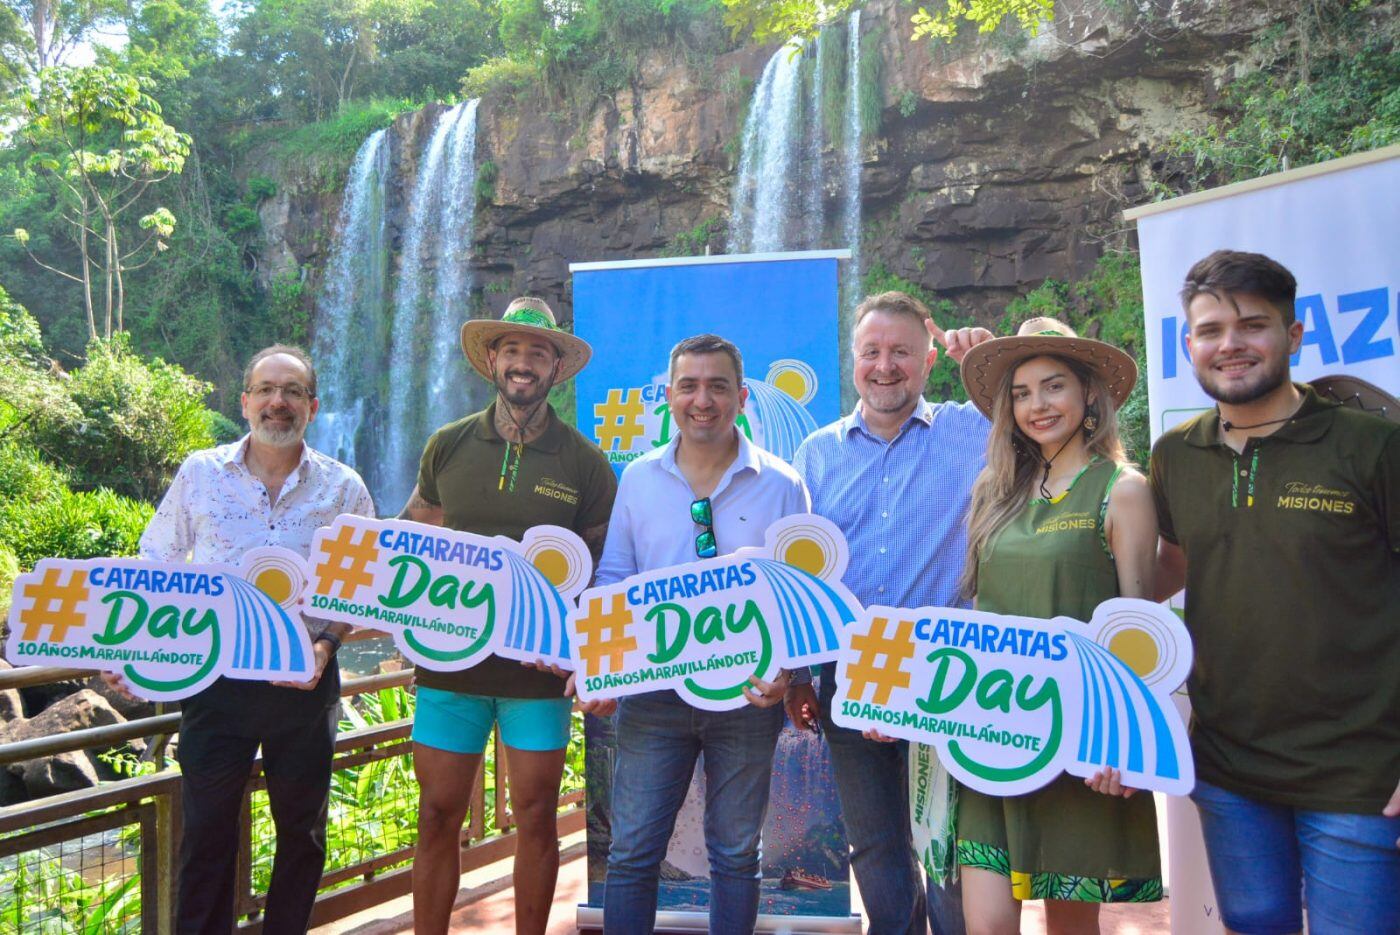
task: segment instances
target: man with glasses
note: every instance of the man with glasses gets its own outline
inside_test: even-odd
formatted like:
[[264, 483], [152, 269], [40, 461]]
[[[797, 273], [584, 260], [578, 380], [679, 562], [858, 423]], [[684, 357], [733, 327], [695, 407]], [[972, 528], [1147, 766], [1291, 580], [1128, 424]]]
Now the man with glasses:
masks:
[[[923, 303], [900, 291], [867, 297], [857, 308], [853, 344], [855, 388], [861, 402], [851, 414], [809, 436], [796, 453], [793, 463], [812, 491], [815, 512], [833, 521], [845, 533], [851, 556], [844, 582], [863, 605], [966, 607], [958, 589], [966, 550], [966, 517], [972, 486], [984, 463], [989, 424], [971, 403], [928, 403], [922, 395], [940, 343], [958, 363], [972, 346], [993, 337], [985, 328], [968, 328], [942, 332]], [[935, 935], [963, 932], [959, 891], [928, 884], [927, 901], [911, 839], [906, 742], [837, 726], [830, 718], [836, 666], [823, 665], [820, 702], [805, 670], [794, 674], [786, 705], [796, 726], [823, 730], [829, 742], [852, 866], [873, 935], [923, 933], [930, 922]]]
[[[464, 323], [460, 340], [469, 363], [497, 389], [489, 407], [442, 427], [428, 441], [421, 459], [417, 484], [402, 515], [413, 520], [488, 536], [503, 535], [518, 541], [529, 528], [548, 523], [578, 532], [596, 559], [600, 555], [616, 487], [614, 471], [598, 447], [558, 417], [548, 402], [550, 389], [581, 371], [591, 356], [589, 344], [558, 327], [551, 308], [539, 297], [513, 299], [500, 320], [476, 319]], [[446, 933], [460, 881], [461, 832], [492, 726], [499, 725], [516, 827], [515, 926], [517, 933], [545, 932], [558, 871], [557, 804], [571, 725], [571, 699], [564, 697], [564, 677], [497, 657], [488, 657], [469, 669], [452, 672], [416, 670], [417, 700], [413, 730], [415, 772], [420, 785], [417, 853], [413, 869], [414, 922], [419, 934]], [[603, 712], [612, 706], [595, 703], [583, 710]]]
[[[270, 683], [223, 678], [182, 703], [178, 756], [181, 767], [182, 833], [180, 848], [176, 930], [187, 935], [227, 935], [233, 929], [239, 824], [245, 788], [259, 747], [276, 834], [276, 851], [262, 926], [269, 933], [306, 932], [324, 865], [327, 811], [340, 684], [335, 655], [347, 627], [304, 619], [313, 639], [316, 671], [307, 683]], [[343, 513], [374, 516], [373, 502], [360, 477], [350, 468], [305, 445], [304, 434], [318, 410], [315, 367], [302, 349], [277, 344], [255, 353], [245, 369], [242, 408], [250, 433], [235, 443], [196, 452], [185, 460], [140, 541], [140, 556], [152, 560], [237, 563], [252, 547], [280, 546], [307, 556], [314, 532]], [[119, 675], [106, 674], [107, 683], [125, 691]]]
[[[673, 690], [642, 694], [620, 700], [617, 727], [618, 745], [612, 794], [612, 839], [605, 892], [604, 931], [610, 935], [653, 932], [661, 864], [699, 756], [703, 752], [707, 794], [704, 828], [710, 866], [710, 931], [727, 933], [752, 932], [756, 920], [760, 887], [759, 839], [766, 812], [773, 755], [783, 720], [784, 675], [770, 684], [751, 677], [755, 688], [745, 690], [748, 707], [718, 713], [691, 708]], [[632, 462], [623, 473], [596, 584], [612, 583], [644, 571], [715, 557], [748, 546], [762, 546], [766, 528], [780, 517], [808, 511], [809, 499], [800, 477], [780, 459], [753, 445], [735, 425], [747, 397], [740, 353], [730, 341], [708, 333], [681, 341], [671, 352], [667, 398], [676, 432], [670, 443]]]

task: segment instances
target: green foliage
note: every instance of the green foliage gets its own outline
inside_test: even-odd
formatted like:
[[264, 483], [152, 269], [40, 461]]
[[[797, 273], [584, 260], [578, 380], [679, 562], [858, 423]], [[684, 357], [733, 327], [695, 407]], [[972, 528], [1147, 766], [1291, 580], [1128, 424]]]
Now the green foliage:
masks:
[[101, 488], [94, 491], [61, 490], [56, 497], [45, 500], [22, 499], [11, 501], [0, 508], [0, 541], [13, 551], [21, 566], [27, 569], [40, 559], [47, 557], [84, 558], [136, 554], [140, 536], [154, 512], [153, 506]]
[[336, 189], [341, 185], [357, 150], [372, 133], [389, 125], [397, 115], [420, 106], [419, 102], [408, 99], [375, 98], [377, 99], [347, 101], [331, 117], [304, 125], [284, 136], [278, 148], [284, 164], [314, 178], [326, 190]]
[[79, 410], [77, 417], [39, 413], [32, 422], [31, 435], [39, 448], [69, 471], [74, 484], [82, 488], [104, 487], [152, 501], [164, 490], [177, 467], [191, 451], [213, 445], [210, 414], [202, 402], [211, 387], [157, 358], [147, 363], [132, 352], [124, 335], [107, 342], [96, 340], [89, 347], [88, 362], [68, 380], [68, 394]]
[[492, 202], [496, 194], [495, 184], [499, 174], [498, 166], [494, 161], [487, 159], [478, 166], [475, 184], [475, 195], [478, 202], [483, 204]]
[[1173, 153], [1190, 159], [1192, 167], [1183, 186], [1187, 191], [1240, 180], [1385, 146], [1400, 140], [1400, 20], [1384, 8], [1391, 5], [1326, 0], [1300, 6], [1300, 16], [1263, 33], [1252, 49], [1259, 64], [1222, 89], [1220, 104], [1221, 120], [1200, 133], [1179, 134], [1173, 141]]
[[283, 342], [299, 346], [307, 344], [309, 324], [308, 295], [303, 274], [299, 268], [276, 273], [270, 280], [267, 291], [267, 301], [270, 316], [276, 321], [283, 323], [285, 337], [278, 339]]
[[259, 175], [249, 176], [247, 183], [249, 197], [252, 201], [256, 202], [273, 197], [277, 194], [277, 184], [273, 179]]
[[1065, 322], [1082, 335], [1099, 339], [1125, 350], [1135, 357], [1139, 370], [1139, 379], [1131, 395], [1119, 412], [1120, 429], [1130, 458], [1145, 464], [1150, 451], [1149, 415], [1148, 411], [1145, 324], [1139, 258], [1135, 252], [1106, 252], [1088, 276], [1073, 283], [1047, 280], [1025, 296], [1010, 303], [996, 333], [1013, 334], [1018, 326], [1027, 319], [1039, 316], [1050, 316]]
[[[959, 311], [954, 303], [949, 300], [936, 298], [919, 284], [898, 276], [877, 261], [871, 264], [863, 279], [863, 296], [870, 296], [887, 291], [900, 291], [916, 298], [928, 307], [936, 324], [946, 330], [975, 324], [972, 317]], [[924, 389], [924, 396], [935, 402], [950, 401], [964, 402], [968, 399], [962, 383], [958, 365], [944, 354], [940, 354], [931, 371]]]
[[882, 81], [883, 58], [879, 48], [884, 26], [877, 24], [863, 33], [860, 40], [860, 65], [858, 79], [858, 114], [863, 138], [870, 139], [878, 135], [881, 126], [884, 97]]
[[910, 90], [905, 90], [901, 95], [898, 104], [898, 110], [902, 117], [907, 119], [913, 116], [917, 109], [919, 99], [917, 94]]
[[680, 257], [705, 255], [707, 247], [713, 238], [723, 232], [726, 223], [720, 218], [710, 218], [702, 221], [692, 229], [675, 234], [661, 252], [662, 257]]
[[463, 97], [470, 99], [489, 95], [511, 100], [524, 91], [537, 85], [540, 75], [535, 63], [501, 54], [469, 69], [460, 81], [460, 90]]
[[[860, 4], [862, 0], [723, 0], [724, 20], [735, 36], [748, 35], [758, 42], [768, 42], [793, 36], [814, 37], [824, 23], [829, 23]], [[997, 29], [1004, 20], [1011, 19], [1033, 35], [1053, 16], [1053, 0], [943, 0], [931, 11], [921, 5], [911, 17], [914, 40], [928, 37], [951, 41], [963, 23], [975, 25], [980, 33], [989, 33]]]

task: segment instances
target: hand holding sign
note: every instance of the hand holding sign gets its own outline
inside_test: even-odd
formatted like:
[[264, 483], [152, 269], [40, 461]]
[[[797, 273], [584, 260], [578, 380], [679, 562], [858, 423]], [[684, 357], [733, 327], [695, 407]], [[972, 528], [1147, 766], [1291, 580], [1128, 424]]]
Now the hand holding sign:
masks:
[[1064, 617], [1046, 620], [948, 608], [869, 608], [851, 628], [838, 660], [838, 693], [832, 703], [835, 722], [933, 745], [949, 771], [966, 785], [993, 795], [1016, 795], [1040, 788], [1062, 772], [1094, 779], [1094, 789], [1120, 795], [1124, 786], [1184, 794], [1194, 786], [1194, 771], [1185, 728], [1169, 696], [1190, 671], [1191, 642], [1181, 621], [1164, 605], [1116, 597], [1099, 605], [1088, 625]]

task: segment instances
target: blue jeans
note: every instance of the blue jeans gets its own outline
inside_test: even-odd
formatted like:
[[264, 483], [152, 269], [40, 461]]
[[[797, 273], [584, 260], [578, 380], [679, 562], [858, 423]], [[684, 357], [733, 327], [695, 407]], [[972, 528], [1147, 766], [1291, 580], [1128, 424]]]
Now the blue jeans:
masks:
[[756, 925], [760, 883], [760, 839], [767, 808], [774, 750], [784, 720], [782, 705], [762, 709], [750, 706], [727, 712], [709, 712], [691, 707], [669, 690], [625, 698], [620, 702], [617, 725], [617, 749], [612, 796], [612, 831], [604, 903], [604, 932], [609, 935], [653, 932], [655, 923], [660, 867], [699, 757], [703, 750], [706, 797], [704, 828], [710, 868], [710, 932], [749, 935]]
[[921, 870], [913, 848], [910, 826], [907, 757], [908, 742], [885, 743], [867, 740], [857, 731], [835, 725], [830, 716], [835, 689], [834, 664], [822, 665], [819, 693], [823, 730], [829, 745], [846, 834], [851, 850], [851, 863], [872, 935], [902, 935], [926, 932], [925, 916], [935, 935], [964, 935], [960, 883], [940, 887], [928, 880], [926, 892]]
[[1198, 807], [1221, 920], [1232, 930], [1249, 935], [1301, 932], [1305, 897], [1310, 934], [1400, 932], [1400, 819], [1379, 815], [1312, 811], [1250, 799], [1198, 780], [1191, 797]]

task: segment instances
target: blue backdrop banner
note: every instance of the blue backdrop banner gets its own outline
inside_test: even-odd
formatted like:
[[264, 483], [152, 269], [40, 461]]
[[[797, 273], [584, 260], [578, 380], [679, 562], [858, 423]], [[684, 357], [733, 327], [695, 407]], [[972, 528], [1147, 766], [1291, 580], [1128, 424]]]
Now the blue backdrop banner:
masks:
[[[710, 331], [734, 342], [741, 350], [750, 396], [739, 425], [754, 442], [790, 461], [806, 434], [839, 417], [838, 261], [849, 256], [848, 250], [572, 265], [575, 333], [593, 345], [594, 358], [576, 380], [578, 428], [597, 441], [619, 473], [634, 459], [668, 442], [674, 430], [665, 397], [670, 348], [686, 337]], [[760, 931], [859, 931], [859, 920], [850, 917], [849, 863], [825, 739], [786, 724], [779, 740], [763, 841]], [[703, 775], [698, 768], [661, 868], [658, 923], [663, 931], [671, 914], [704, 913], [708, 910], [708, 864], [703, 838]], [[602, 903], [611, 825], [610, 791], [616, 742], [613, 719], [586, 719], [589, 901], [579, 912], [580, 925], [597, 924]]]
[[593, 346], [594, 358], [576, 380], [579, 430], [594, 438], [620, 473], [628, 462], [669, 441], [673, 428], [664, 395], [670, 348], [684, 338], [711, 331], [736, 343], [743, 356], [749, 400], [740, 425], [757, 444], [789, 461], [806, 434], [839, 416], [838, 310], [837, 264], [847, 251], [817, 252], [572, 265], [575, 333]]

